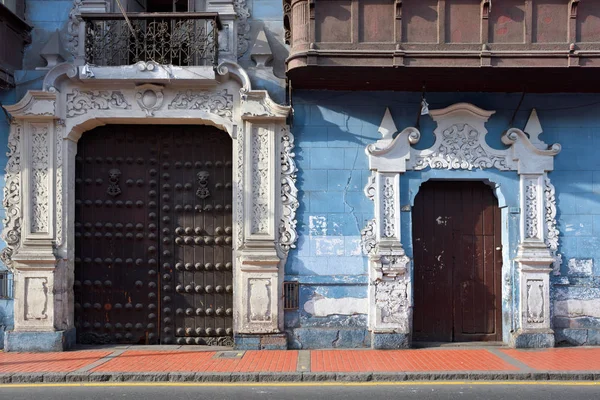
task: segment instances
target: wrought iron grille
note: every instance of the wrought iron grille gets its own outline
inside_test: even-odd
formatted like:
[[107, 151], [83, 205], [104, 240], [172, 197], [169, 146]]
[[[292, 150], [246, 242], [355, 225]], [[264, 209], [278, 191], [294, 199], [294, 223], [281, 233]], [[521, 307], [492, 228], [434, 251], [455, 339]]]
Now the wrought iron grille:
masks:
[[289, 282], [283, 282], [284, 302], [284, 310], [297, 310], [299, 307], [299, 283], [296, 281]]
[[85, 21], [85, 59], [87, 63], [100, 66], [114, 66], [134, 64], [139, 61], [153, 61], [159, 64], [168, 64], [182, 66], [216, 66], [218, 61], [218, 30], [221, 29], [221, 24], [217, 13], [127, 13], [127, 21], [122, 14], [86, 14], [82, 16]]

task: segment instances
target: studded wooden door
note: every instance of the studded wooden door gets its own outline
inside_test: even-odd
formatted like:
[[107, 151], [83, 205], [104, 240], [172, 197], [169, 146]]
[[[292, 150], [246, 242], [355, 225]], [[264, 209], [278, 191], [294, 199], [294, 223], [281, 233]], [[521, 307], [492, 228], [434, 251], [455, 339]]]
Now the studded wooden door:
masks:
[[438, 342], [465, 341], [501, 341], [501, 272], [502, 266], [501, 243], [501, 216], [499, 207], [490, 187], [481, 182], [469, 182], [445, 181], [424, 183], [418, 193], [412, 215], [414, 260], [414, 311], [413, 336], [415, 340]]
[[199, 344], [228, 345], [232, 342], [232, 142], [227, 134], [215, 128], [203, 126], [139, 126], [114, 125], [97, 128], [84, 134], [78, 145], [76, 161], [76, 203], [75, 316], [79, 343]]

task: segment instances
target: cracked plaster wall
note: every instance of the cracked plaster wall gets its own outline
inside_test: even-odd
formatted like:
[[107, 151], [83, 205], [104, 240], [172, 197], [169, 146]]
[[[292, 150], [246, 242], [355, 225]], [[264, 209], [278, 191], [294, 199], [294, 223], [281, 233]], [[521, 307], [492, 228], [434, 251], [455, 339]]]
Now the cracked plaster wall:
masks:
[[[360, 252], [360, 231], [373, 216], [373, 204], [361, 193], [369, 175], [365, 146], [381, 138], [377, 131], [386, 107], [390, 108], [398, 130], [415, 124], [421, 93], [300, 91], [293, 92], [294, 116], [292, 130], [296, 138], [296, 157], [300, 206], [298, 217], [299, 240], [297, 249], [291, 250], [286, 267], [286, 280], [296, 280], [301, 283], [299, 311], [286, 311], [286, 325], [293, 348], [340, 347], [362, 347], [370, 345], [366, 329], [366, 315], [358, 313], [353, 315], [337, 314], [334, 304], [344, 303], [353, 304], [360, 298], [367, 303], [367, 259]], [[561, 275], [552, 277], [553, 321], [557, 335], [557, 343], [600, 344], [600, 318], [594, 310], [600, 309], [600, 159], [594, 150], [600, 143], [600, 132], [597, 128], [600, 111], [600, 95], [526, 95], [513, 124], [523, 129], [533, 106], [537, 109], [544, 133], [539, 137], [547, 143], [560, 143], [564, 150], [555, 158], [555, 170], [549, 174], [556, 189], [558, 222], [561, 233], [559, 251], [563, 257]], [[516, 251], [519, 213], [509, 212], [508, 207], [518, 206], [518, 178], [516, 173], [424, 171], [406, 173], [402, 178], [401, 206], [413, 201], [421, 182], [428, 179], [465, 179], [492, 174], [495, 181], [501, 183], [506, 207], [503, 217], [510, 228], [503, 230], [503, 244], [509, 244], [505, 256], [510, 271]], [[494, 148], [503, 148], [499, 136], [507, 127], [521, 96], [512, 94], [432, 93], [426, 96], [432, 110], [460, 102], [469, 102], [485, 109], [497, 111], [488, 123], [488, 144]], [[429, 116], [421, 116], [422, 139], [416, 147], [424, 149], [433, 145], [435, 125]], [[412, 257], [410, 212], [402, 212], [402, 240], [408, 255]], [[503, 295], [503, 309], [517, 309], [519, 298], [513, 285]], [[326, 305], [326, 299], [334, 299], [329, 310], [310, 313], [312, 304]], [[503, 324], [506, 330], [512, 326], [511, 313], [504, 312]]]

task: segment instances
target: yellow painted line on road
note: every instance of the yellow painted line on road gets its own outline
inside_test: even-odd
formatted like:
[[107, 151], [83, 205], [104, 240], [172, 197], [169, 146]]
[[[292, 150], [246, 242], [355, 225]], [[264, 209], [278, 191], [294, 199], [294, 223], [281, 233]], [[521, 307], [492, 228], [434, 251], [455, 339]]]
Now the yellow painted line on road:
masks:
[[271, 382], [242, 382], [238, 383], [216, 382], [99, 382], [65, 383], [43, 383], [21, 384], [1, 384], [0, 389], [5, 388], [30, 388], [53, 387], [312, 387], [335, 386], [433, 386], [456, 385], [470, 385], [474, 386], [491, 385], [510, 385], [521, 386], [525, 385], [546, 386], [600, 386], [600, 381], [398, 381], [396, 382]]

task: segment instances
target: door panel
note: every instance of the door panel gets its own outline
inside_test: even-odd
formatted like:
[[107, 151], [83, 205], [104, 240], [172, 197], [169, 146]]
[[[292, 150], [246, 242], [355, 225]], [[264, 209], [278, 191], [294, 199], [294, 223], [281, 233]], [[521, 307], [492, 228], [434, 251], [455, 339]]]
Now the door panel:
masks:
[[415, 303], [413, 333], [415, 340], [430, 341], [458, 341], [501, 340], [501, 263], [500, 210], [490, 188], [481, 182], [428, 182], [422, 185], [413, 207], [414, 264], [414, 299]]
[[232, 332], [232, 231], [231, 140], [227, 134], [212, 127], [148, 127], [114, 125], [95, 129], [85, 134], [79, 142], [76, 163], [76, 260], [75, 268], [76, 324], [79, 343], [129, 343], [230, 344]]
[[173, 332], [178, 344], [231, 344], [233, 307], [232, 300], [232, 184], [231, 142], [228, 136], [221, 132], [199, 138], [195, 132], [184, 132], [172, 141], [165, 136], [161, 152], [162, 169], [161, 173], [162, 195], [161, 199], [162, 213], [162, 243], [164, 276], [174, 283], [164, 285], [163, 307], [164, 343], [174, 343]]

